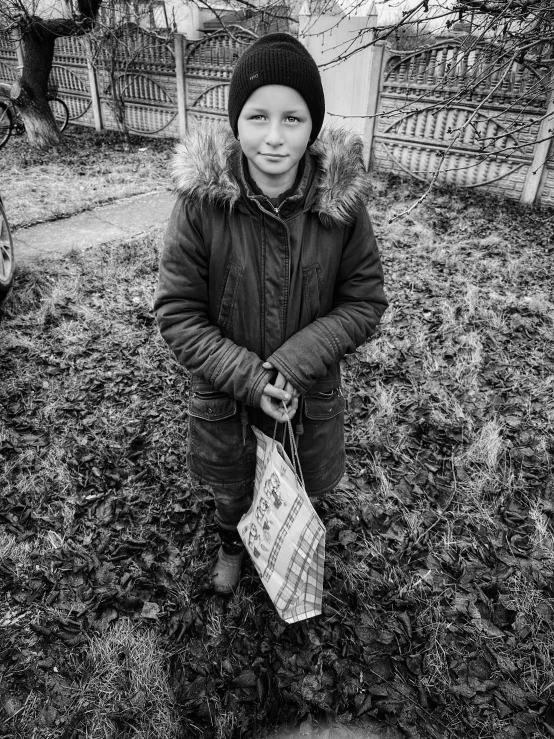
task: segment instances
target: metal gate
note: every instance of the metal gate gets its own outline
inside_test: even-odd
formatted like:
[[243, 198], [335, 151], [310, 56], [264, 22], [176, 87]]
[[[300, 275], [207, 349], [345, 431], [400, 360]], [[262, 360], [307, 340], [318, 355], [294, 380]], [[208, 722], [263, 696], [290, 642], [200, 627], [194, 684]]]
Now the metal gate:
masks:
[[543, 75], [529, 64], [516, 62], [491, 45], [481, 44], [469, 49], [462, 41], [451, 40], [416, 52], [390, 52], [383, 71], [378, 110], [379, 116], [374, 141], [374, 162], [378, 168], [407, 173], [420, 179], [469, 187], [485, 185], [512, 197], [520, 197], [532, 158], [541, 116], [546, 112], [547, 84]]

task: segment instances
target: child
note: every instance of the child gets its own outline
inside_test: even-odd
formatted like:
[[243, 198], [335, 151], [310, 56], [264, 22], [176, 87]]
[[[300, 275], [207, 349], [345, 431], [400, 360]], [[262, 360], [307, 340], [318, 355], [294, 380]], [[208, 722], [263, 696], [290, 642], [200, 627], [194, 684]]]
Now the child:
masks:
[[167, 227], [154, 306], [161, 335], [192, 376], [189, 409], [188, 469], [213, 488], [221, 545], [212, 575], [216, 592], [231, 594], [238, 583], [244, 550], [236, 526], [251, 504], [255, 469], [256, 443], [251, 424], [273, 437], [275, 422], [295, 418], [300, 462], [307, 491], [313, 497], [333, 490], [344, 473], [345, 457], [343, 421], [344, 409], [339, 362], [372, 334], [386, 308], [381, 262], [366, 210], [368, 182], [363, 164], [361, 139], [343, 130], [328, 131], [318, 142], [326, 108], [318, 67], [303, 45], [289, 34], [273, 33], [259, 39], [239, 58], [230, 83], [228, 112], [230, 128], [198, 127], [178, 147], [174, 163], [174, 174], [180, 196]]

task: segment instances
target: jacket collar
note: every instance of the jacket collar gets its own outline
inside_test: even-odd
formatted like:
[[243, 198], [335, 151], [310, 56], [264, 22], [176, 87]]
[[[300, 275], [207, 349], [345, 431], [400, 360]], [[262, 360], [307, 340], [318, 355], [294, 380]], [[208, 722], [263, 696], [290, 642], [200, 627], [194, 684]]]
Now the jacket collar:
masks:
[[240, 150], [231, 164], [242, 193], [242, 200], [238, 205], [239, 209], [244, 202], [244, 204], [256, 218], [260, 216], [260, 208], [273, 214], [277, 209], [281, 218], [287, 220], [305, 209], [310, 209], [314, 191], [313, 185], [315, 169], [312, 157], [307, 151], [303, 159], [302, 176], [296, 180], [294, 188], [281, 196], [282, 200], [276, 205], [255, 186], [252, 186], [252, 181], [246, 171], [247, 163], [245, 157]]
[[[369, 194], [369, 180], [363, 164], [363, 147], [361, 139], [355, 134], [343, 128], [328, 128], [323, 130], [319, 137], [308, 151], [311, 166], [306, 166], [306, 172], [316, 170], [304, 204], [317, 213], [325, 226], [344, 225], [353, 222], [359, 209], [366, 204]], [[240, 146], [227, 124], [210, 126], [196, 126], [176, 147], [172, 168], [173, 179], [178, 193], [201, 201], [233, 208], [240, 201], [244, 202], [246, 184], [240, 172], [242, 158]]]

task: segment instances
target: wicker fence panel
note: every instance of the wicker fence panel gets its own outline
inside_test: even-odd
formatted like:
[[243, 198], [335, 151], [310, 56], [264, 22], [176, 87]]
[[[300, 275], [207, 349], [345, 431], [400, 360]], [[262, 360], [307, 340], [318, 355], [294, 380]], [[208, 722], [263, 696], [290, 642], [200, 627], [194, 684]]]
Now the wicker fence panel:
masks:
[[410, 174], [420, 179], [471, 187], [483, 186], [511, 197], [520, 197], [533, 154], [538, 128], [536, 120], [546, 109], [547, 86], [540, 73], [528, 64], [520, 64], [501, 56], [493, 47], [484, 45], [468, 50], [460, 42], [447, 42], [413, 53], [391, 53], [385, 67], [381, 85], [378, 123], [374, 141], [373, 160], [377, 167]]
[[227, 115], [228, 90], [229, 82], [234, 66], [241, 55], [257, 38], [256, 34], [240, 29], [235, 29], [232, 37], [224, 31], [217, 31], [201, 40], [191, 44], [187, 50], [186, 63], [187, 93], [187, 116], [189, 123], [204, 124], [208, 121], [219, 121]]

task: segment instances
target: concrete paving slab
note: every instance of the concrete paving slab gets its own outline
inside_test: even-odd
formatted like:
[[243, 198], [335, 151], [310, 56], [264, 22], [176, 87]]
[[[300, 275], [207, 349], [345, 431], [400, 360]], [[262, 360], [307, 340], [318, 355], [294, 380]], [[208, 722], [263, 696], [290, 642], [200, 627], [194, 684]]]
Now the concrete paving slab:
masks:
[[26, 241], [13, 235], [14, 254], [15, 253], [16, 262], [20, 262], [29, 259], [39, 257], [41, 252]]
[[125, 229], [132, 228], [142, 231], [155, 225], [167, 223], [176, 198], [165, 192], [156, 192], [144, 196], [140, 196], [128, 200], [125, 205], [114, 203], [101, 209], [96, 209], [92, 212], [102, 218], [102, 220]]
[[167, 223], [176, 197], [167, 191], [157, 191], [153, 193], [136, 196], [95, 208], [64, 219], [42, 223], [26, 228], [16, 230], [13, 234], [16, 262], [22, 262], [28, 259], [33, 259], [41, 255], [60, 256], [72, 250], [82, 251], [86, 249], [119, 240], [131, 238], [147, 231], [151, 228]]

